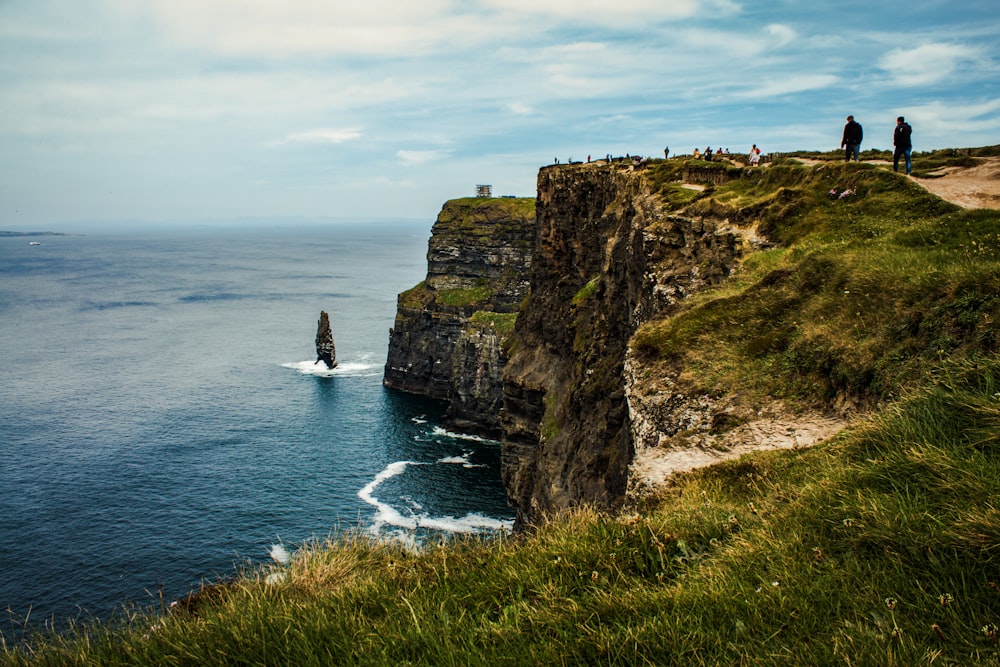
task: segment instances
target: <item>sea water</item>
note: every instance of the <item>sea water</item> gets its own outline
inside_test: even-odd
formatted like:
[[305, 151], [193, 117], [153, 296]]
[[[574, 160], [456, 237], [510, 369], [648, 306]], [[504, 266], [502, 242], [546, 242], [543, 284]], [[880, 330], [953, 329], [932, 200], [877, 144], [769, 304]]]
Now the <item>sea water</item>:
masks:
[[[80, 228], [77, 235], [0, 238], [0, 611], [0, 630], [10, 637], [27, 625], [60, 627], [68, 619], [109, 618], [125, 604], [159, 605], [236, 571], [342, 530], [361, 530], [390, 539], [420, 539], [428, 534], [505, 531], [513, 519], [499, 477], [499, 444], [441, 429], [442, 403], [386, 389], [381, 383], [397, 294], [419, 282], [425, 275], [428, 222], [375, 221], [358, 223]], [[321, 309], [330, 312], [339, 365], [331, 371], [314, 362], [316, 325]]]

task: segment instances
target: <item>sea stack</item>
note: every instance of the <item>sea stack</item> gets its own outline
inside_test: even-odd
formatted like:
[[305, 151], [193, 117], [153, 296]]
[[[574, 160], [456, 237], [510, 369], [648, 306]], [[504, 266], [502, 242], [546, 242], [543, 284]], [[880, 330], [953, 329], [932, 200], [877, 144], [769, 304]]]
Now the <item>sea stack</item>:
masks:
[[337, 366], [335, 346], [327, 311], [321, 311], [316, 338], [317, 363], [322, 360], [330, 370]]

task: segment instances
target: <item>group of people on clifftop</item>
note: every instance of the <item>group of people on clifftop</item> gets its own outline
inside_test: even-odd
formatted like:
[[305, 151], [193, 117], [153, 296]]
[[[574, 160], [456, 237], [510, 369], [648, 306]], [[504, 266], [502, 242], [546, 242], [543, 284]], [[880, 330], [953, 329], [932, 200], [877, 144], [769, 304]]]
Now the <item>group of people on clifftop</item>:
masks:
[[[729, 159], [731, 154], [728, 148], [724, 149], [720, 147], [714, 150], [709, 145], [703, 152], [696, 147], [692, 152], [693, 159], [703, 159], [707, 161], [713, 161], [713, 159]], [[761, 159], [761, 149], [754, 143], [747, 155], [746, 163], [752, 166], [757, 166]], [[665, 158], [669, 158], [669, 148], [664, 151]]]
[[[893, 157], [893, 170], [898, 171], [900, 159], [904, 160], [905, 172], [909, 176], [911, 172], [912, 128], [903, 116], [898, 116], [893, 135], [894, 152]], [[859, 161], [860, 147], [863, 140], [863, 128], [855, 119], [853, 115], [847, 115], [840, 146], [845, 152], [845, 161]], [[714, 151], [709, 145], [703, 152], [696, 147], [692, 153], [693, 158], [711, 161], [713, 157], [726, 158], [730, 155], [729, 149], [718, 148]], [[609, 164], [617, 160], [630, 161], [639, 164], [649, 159], [640, 156], [627, 154], [623, 157], [614, 157], [609, 153], [604, 160]], [[747, 162], [751, 167], [755, 167], [761, 162], [761, 149], [754, 143], [747, 156]], [[664, 151], [664, 159], [670, 158], [670, 150], [668, 146]], [[553, 160], [556, 165], [560, 164], [558, 157]], [[591, 163], [591, 156], [588, 154], [586, 162]], [[570, 158], [569, 164], [577, 163]]]
[[[896, 122], [893, 137], [894, 152], [893, 157], [893, 171], [898, 171], [900, 158], [904, 159], [906, 175], [910, 175], [911, 171], [912, 136], [912, 128], [903, 116], [898, 116]], [[863, 128], [855, 119], [853, 115], [847, 115], [842, 137], [841, 147], [845, 149], [845, 161], [859, 161], [860, 146], [863, 139]]]

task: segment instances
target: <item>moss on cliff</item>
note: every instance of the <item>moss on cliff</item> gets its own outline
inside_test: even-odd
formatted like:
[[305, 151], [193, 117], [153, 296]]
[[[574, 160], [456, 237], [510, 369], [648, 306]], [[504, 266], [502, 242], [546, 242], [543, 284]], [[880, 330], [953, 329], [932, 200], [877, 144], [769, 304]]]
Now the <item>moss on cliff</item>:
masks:
[[518, 232], [523, 229], [524, 220], [533, 220], [535, 213], [535, 198], [496, 198], [472, 197], [449, 200], [443, 207], [438, 217], [437, 224], [441, 232], [484, 237], [496, 237], [506, 231], [514, 231], [515, 235], [510, 240], [522, 245], [530, 244], [531, 240]]
[[664, 363], [685, 368], [684, 376], [700, 390], [713, 391], [736, 387], [759, 403], [769, 397], [791, 398], [808, 403], [826, 403], [839, 395], [863, 401], [884, 401], [899, 395], [902, 388], [918, 382], [939, 359], [991, 354], [1000, 350], [1000, 335], [995, 324], [1000, 318], [1000, 214], [990, 211], [964, 211], [933, 196], [901, 177], [869, 165], [830, 165], [815, 169], [792, 165], [766, 169], [719, 189], [714, 197], [736, 214], [750, 212], [759, 216], [759, 228], [783, 246], [750, 258], [730, 283], [693, 299], [682, 313], [643, 325], [632, 342], [648, 364]]
[[459, 288], [439, 290], [435, 294], [435, 299], [438, 304], [448, 307], [460, 307], [475, 306], [488, 303], [493, 294], [492, 287], [488, 284], [482, 284], [478, 286], [467, 288]]
[[468, 320], [467, 325], [472, 328], [491, 331], [496, 333], [503, 338], [507, 337], [513, 331], [517, 316], [517, 313], [500, 313], [489, 311], [476, 311]]

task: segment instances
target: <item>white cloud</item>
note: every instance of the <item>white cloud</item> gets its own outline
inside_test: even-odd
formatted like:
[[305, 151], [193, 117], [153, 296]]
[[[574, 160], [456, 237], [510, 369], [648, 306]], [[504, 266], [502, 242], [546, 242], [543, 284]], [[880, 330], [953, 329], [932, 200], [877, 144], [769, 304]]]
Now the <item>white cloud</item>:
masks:
[[336, 129], [322, 128], [291, 134], [279, 143], [285, 144], [294, 143], [338, 144], [358, 139], [363, 136], [361, 130], [354, 128]]
[[983, 56], [980, 49], [957, 44], [939, 43], [929, 43], [908, 49], [895, 49], [884, 55], [879, 62], [879, 67], [891, 74], [897, 84], [904, 86], [924, 86], [944, 81], [962, 64], [979, 59]]
[[517, 27], [498, 21], [487, 22], [484, 17], [456, 11], [453, 0], [422, 0], [418, 2], [400, 2], [396, 0], [296, 0], [292, 2], [247, 2], [243, 0], [148, 0], [143, 9], [135, 8], [133, 0], [112, 0], [123, 14], [132, 15], [144, 11], [160, 25], [168, 40], [198, 50], [225, 54], [282, 57], [306, 55], [359, 54], [375, 57], [410, 57], [447, 49], [468, 47], [501, 37]]
[[703, 14], [714, 15], [734, 13], [738, 11], [736, 3], [725, 0], [617, 0], [613, 2], [602, 0], [481, 0], [480, 5], [501, 12], [512, 12], [525, 15], [530, 15], [572, 23], [607, 27], [646, 26], [656, 22], [691, 18]]
[[449, 157], [453, 151], [443, 149], [421, 150], [404, 150], [402, 149], [397, 151], [396, 156], [404, 166], [414, 166], [443, 159]]
[[805, 74], [793, 74], [760, 82], [751, 89], [735, 95], [740, 98], [753, 98], [764, 100], [778, 96], [799, 93], [807, 91], [830, 88], [838, 83], [839, 79], [837, 76], [825, 74]]
[[959, 133], [967, 135], [995, 136], [1000, 129], [1000, 97], [971, 104], [955, 105], [938, 101], [923, 105], [910, 107], [899, 112], [914, 126], [915, 137], [932, 136], [939, 141], [947, 142], [949, 137]]
[[796, 32], [788, 26], [781, 24], [772, 24], [765, 27], [765, 31], [769, 38], [767, 46], [772, 47], [783, 47], [794, 41], [797, 37]]
[[530, 106], [522, 103], [515, 102], [509, 103], [503, 107], [509, 112], [515, 115], [530, 115], [534, 113], [534, 109]]

